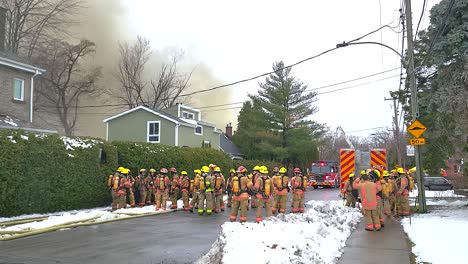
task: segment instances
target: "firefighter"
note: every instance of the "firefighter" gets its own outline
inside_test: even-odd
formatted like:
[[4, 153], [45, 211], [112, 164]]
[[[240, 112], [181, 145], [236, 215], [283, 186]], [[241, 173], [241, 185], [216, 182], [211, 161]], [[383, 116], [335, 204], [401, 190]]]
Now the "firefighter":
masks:
[[236, 171], [234, 169], [230, 169], [230, 175], [226, 181], [226, 189], [228, 196], [227, 203], [227, 207], [231, 207], [232, 203], [232, 189], [231, 182], [232, 178], [236, 173]]
[[381, 227], [379, 216], [377, 210], [377, 203], [378, 205], [377, 196], [377, 192], [381, 191], [380, 181], [377, 181], [377, 183], [372, 182], [367, 174], [364, 174], [353, 182], [353, 188], [358, 189], [361, 199], [362, 208], [362, 212], [365, 218], [366, 225], [365, 229], [369, 231], [380, 231]]
[[383, 204], [384, 214], [388, 216], [392, 215], [391, 214], [391, 203], [390, 198], [393, 191], [393, 189], [389, 180], [390, 175], [388, 171], [384, 170], [382, 174], [383, 180], [381, 180], [382, 190], [383, 200]]
[[206, 213], [211, 216], [213, 204], [213, 185], [212, 176], [209, 174], [210, 170], [208, 166], [203, 166], [201, 170], [202, 173], [199, 179], [198, 198], [198, 213], [199, 215], [203, 215], [205, 211], [205, 199], [206, 201]]
[[253, 188], [256, 192], [257, 201], [256, 216], [256, 222], [258, 223], [262, 221], [262, 213], [263, 207], [265, 207], [266, 217], [270, 217], [272, 214], [272, 203], [273, 185], [273, 181], [268, 174], [268, 170], [266, 166], [260, 166], [260, 175], [257, 179]]
[[111, 175], [109, 175], [108, 182], [107, 184], [111, 192], [112, 202], [112, 211], [114, 211], [121, 207], [119, 203], [120, 196], [118, 192], [119, 191], [120, 181], [120, 176], [122, 169], [125, 169], [123, 167], [119, 167], [115, 173]]
[[189, 202], [190, 190], [190, 180], [186, 171], [182, 171], [181, 174], [181, 185], [180, 183], [181, 188], [183, 204], [183, 207], [184, 211], [188, 211], [190, 208]]
[[166, 168], [161, 168], [160, 173], [155, 179], [154, 184], [155, 182], [155, 187], [156, 191], [155, 200], [156, 205], [155, 209], [156, 211], [161, 210], [165, 211], [166, 209], [166, 205], [168, 197], [168, 189], [170, 184], [170, 180], [168, 176], [167, 177], [168, 171]]
[[397, 171], [399, 177], [396, 181], [397, 185], [397, 214], [400, 216], [408, 216], [410, 212], [409, 202], [408, 198], [409, 192], [409, 181], [405, 172], [403, 168], [398, 168]]
[[351, 173], [349, 176], [349, 180], [345, 183], [344, 188], [345, 196], [346, 200], [346, 204], [345, 205], [349, 207], [355, 208], [356, 206], [357, 201], [358, 197], [358, 192], [357, 190], [353, 188], [353, 182], [355, 177], [354, 173]]
[[131, 183], [128, 177], [130, 170], [125, 168], [121, 170], [121, 174], [120, 176], [118, 193], [119, 197], [119, 208], [126, 208], [127, 204], [127, 198], [129, 194], [132, 187]]
[[146, 197], [145, 201], [146, 205], [151, 205], [152, 203], [152, 199], [154, 198], [154, 194], [155, 186], [154, 187], [155, 174], [156, 170], [153, 168], [152, 167], [149, 171], [149, 174], [145, 177], [144, 182], [144, 183], [146, 187]]
[[195, 173], [194, 177], [191, 181], [192, 195], [192, 199], [189, 206], [189, 211], [193, 213], [193, 208], [198, 209], [198, 201], [199, 183], [199, 179], [201, 174], [201, 170], [197, 169], [195, 169], [194, 172]]
[[306, 190], [307, 184], [307, 177], [302, 175], [302, 171], [298, 168], [294, 168], [293, 173], [294, 171], [294, 176], [291, 180], [291, 185], [293, 193], [292, 213], [303, 213], [304, 211], [304, 191]]
[[279, 175], [273, 180], [275, 191], [275, 201], [273, 204], [272, 208], [272, 212], [276, 213], [277, 212], [285, 214], [286, 210], [286, 203], [288, 198], [289, 188], [289, 177], [287, 176], [287, 172], [286, 168], [283, 167], [279, 169]]
[[[384, 198], [382, 184], [386, 182], [382, 179], [382, 175], [379, 170], [373, 170], [372, 173], [374, 180], [375, 183], [379, 183], [381, 187], [380, 190], [378, 190], [376, 194], [377, 202], [377, 212], [381, 226], [382, 227], [384, 227], [385, 222], [384, 213]], [[385, 187], [386, 189], [386, 185], [384, 185]]]
[[231, 183], [233, 195], [232, 202], [232, 206], [230, 214], [230, 221], [233, 222], [237, 220], [238, 212], [240, 208], [240, 222], [242, 223], [247, 221], [247, 214], [249, 195], [247, 191], [253, 187], [253, 185], [249, 178], [246, 176], [247, 172], [246, 168], [243, 166], [239, 166], [237, 170], [237, 174], [232, 177]]
[[179, 176], [176, 169], [173, 167], [171, 167], [169, 171], [170, 171], [170, 178], [171, 182], [169, 188], [169, 198], [171, 202], [171, 206], [170, 209], [177, 209], [177, 203], [180, 187]]
[[397, 192], [397, 188], [395, 179], [396, 171], [394, 172], [392, 172], [388, 178], [389, 195], [389, 199], [390, 209], [395, 215], [396, 213], [394, 209], [395, 209], [395, 205]]
[[213, 194], [214, 202], [214, 211], [215, 213], [219, 213], [220, 211], [224, 211], [225, 208], [224, 205], [223, 195], [225, 186], [225, 179], [221, 172], [221, 171], [220, 167], [215, 167], [217, 168], [214, 168], [213, 176], [214, 186]]
[[[255, 183], [259, 176], [259, 174], [260, 166], [256, 165], [258, 166], [254, 166], [254, 167], [251, 174], [248, 175], [249, 180], [253, 183]], [[255, 194], [254, 191], [251, 190], [250, 193], [251, 196], [250, 201], [250, 207], [252, 208], [256, 208], [256, 199], [257, 199]]]
[[135, 201], [134, 188], [135, 180], [133, 176], [131, 174], [131, 170], [127, 168], [127, 172], [126, 176], [127, 180], [130, 184], [130, 188], [127, 188], [127, 199], [131, 207], [135, 207], [136, 206]]
[[147, 186], [144, 181], [145, 181], [146, 175], [146, 169], [143, 168], [139, 170], [139, 174], [136, 178], [135, 176], [135, 187], [139, 194], [137, 201], [138, 205], [141, 207], [145, 206], [147, 190]]

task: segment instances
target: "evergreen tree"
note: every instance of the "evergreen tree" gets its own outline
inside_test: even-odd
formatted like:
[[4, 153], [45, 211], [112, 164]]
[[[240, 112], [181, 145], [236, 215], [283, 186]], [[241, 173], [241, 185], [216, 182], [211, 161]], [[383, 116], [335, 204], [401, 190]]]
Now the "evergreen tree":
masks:
[[430, 143], [424, 149], [424, 166], [434, 173], [446, 165], [442, 162], [450, 158], [468, 160], [468, 54], [468, 0], [443, 0], [431, 9], [430, 24], [427, 30], [419, 32], [420, 39], [415, 44], [415, 65], [420, 66], [417, 70], [417, 82], [420, 98], [419, 103], [421, 120], [429, 128], [425, 135]]
[[284, 68], [284, 62], [278, 62], [273, 65], [274, 73], [269, 75], [264, 82], [260, 84], [259, 94], [250, 96], [251, 102], [245, 103], [239, 115], [238, 122], [238, 129], [234, 137], [234, 142], [239, 145], [248, 158], [263, 159], [278, 161], [287, 166], [292, 165], [304, 167], [310, 162], [318, 158], [317, 142], [316, 138], [323, 134], [323, 127], [307, 118], [318, 110], [313, 104], [316, 100], [316, 92], [307, 92], [307, 86], [291, 74], [291, 68]]

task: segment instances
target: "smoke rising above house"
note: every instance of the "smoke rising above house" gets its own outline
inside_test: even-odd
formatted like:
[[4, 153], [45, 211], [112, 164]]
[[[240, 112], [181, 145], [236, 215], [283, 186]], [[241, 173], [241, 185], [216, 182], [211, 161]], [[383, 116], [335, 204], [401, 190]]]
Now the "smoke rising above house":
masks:
[[[133, 27], [128, 11], [122, 1], [108, 0], [87, 0], [85, 8], [78, 19], [80, 23], [73, 28], [72, 35], [75, 40], [86, 38], [96, 43], [96, 54], [90, 64], [103, 67], [103, 77], [98, 84], [107, 90], [116, 90], [119, 84], [114, 76], [117, 66], [119, 56], [117, 43], [126, 41], [131, 42], [135, 41], [138, 35], [151, 40], [152, 56], [145, 70], [145, 78], [150, 79], [156, 76], [162, 63], [167, 61], [173, 51], [179, 50], [187, 43], [171, 43], [170, 46], [160, 47], [158, 41], [166, 36], [150, 36], [141, 34]], [[223, 110], [228, 107], [202, 108], [207, 106], [231, 103], [232, 94], [231, 92], [234, 87], [229, 87], [210, 92], [193, 95], [187, 100], [181, 97], [181, 101], [196, 107], [201, 107], [205, 120], [216, 124], [218, 128], [224, 128], [227, 123], [236, 123], [237, 117], [235, 110]], [[225, 83], [221, 80], [216, 78], [208, 65], [204, 64], [203, 58], [198, 58], [192, 49], [182, 49], [184, 56], [179, 64], [181, 71], [188, 74], [194, 69], [189, 84], [187, 92], [191, 92], [212, 87]], [[125, 106], [112, 106], [114, 107], [80, 108], [76, 135], [105, 137], [105, 127], [101, 120], [114, 114], [129, 109]], [[82, 101], [81, 105], [117, 104], [122, 103], [108, 93], [103, 93], [102, 95]], [[215, 109], [224, 109], [218, 111]]]

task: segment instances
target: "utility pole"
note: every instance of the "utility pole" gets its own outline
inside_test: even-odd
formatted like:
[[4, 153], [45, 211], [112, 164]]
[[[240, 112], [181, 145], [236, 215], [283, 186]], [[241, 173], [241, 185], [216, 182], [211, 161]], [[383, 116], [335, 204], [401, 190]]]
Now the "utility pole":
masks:
[[400, 133], [398, 121], [398, 110], [396, 104], [397, 98], [391, 91], [390, 93], [392, 97], [393, 98], [384, 98], [384, 100], [393, 100], [394, 110], [394, 122], [395, 126], [394, 135], [396, 142], [397, 160], [399, 165], [402, 166], [402, 158], [400, 148]]
[[[416, 83], [415, 75], [414, 62], [414, 54], [412, 25], [412, 21], [411, 0], [405, 0], [405, 9], [407, 29], [407, 36], [408, 65], [407, 74], [409, 75], [411, 95], [411, 102], [412, 122], [419, 118], [418, 99]], [[418, 191], [419, 206], [418, 211], [422, 213], [427, 212], [424, 188], [424, 179], [421, 172], [422, 168], [421, 158], [420, 151], [420, 147], [418, 144], [415, 148], [415, 154], [416, 172], [417, 182], [419, 193]]]

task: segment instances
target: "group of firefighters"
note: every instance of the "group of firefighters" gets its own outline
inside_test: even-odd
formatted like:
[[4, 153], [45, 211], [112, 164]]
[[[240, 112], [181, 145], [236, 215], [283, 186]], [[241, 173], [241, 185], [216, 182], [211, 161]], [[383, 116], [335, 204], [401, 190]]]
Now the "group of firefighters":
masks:
[[344, 205], [354, 207], [360, 202], [365, 220], [365, 229], [371, 231], [378, 231], [385, 225], [385, 215], [389, 216], [393, 214], [401, 216], [406, 216], [410, 215], [410, 209], [408, 196], [410, 191], [414, 188], [414, 179], [402, 168], [397, 166], [391, 173], [385, 170], [381, 173], [377, 170], [370, 169], [361, 171], [359, 176], [352, 174], [348, 175], [350, 180], [346, 182], [342, 190], [346, 203]]
[[221, 168], [213, 164], [194, 170], [193, 178], [185, 171], [177, 172], [176, 168], [161, 168], [158, 174], [155, 169], [150, 169], [148, 173], [145, 169], [140, 169], [139, 174], [135, 177], [131, 175], [130, 170], [120, 166], [114, 175], [109, 175], [107, 183], [113, 199], [112, 210], [126, 208], [128, 201], [131, 207], [155, 204], [155, 211], [166, 210], [166, 201], [171, 200], [170, 209], [177, 209], [177, 201], [181, 196], [183, 203], [183, 210], [193, 212], [195, 208], [199, 215], [217, 213], [225, 209], [223, 197], [224, 193], [228, 193], [227, 206], [231, 207], [230, 221], [236, 221], [240, 210], [239, 221], [247, 222], [247, 211], [249, 207], [256, 208], [256, 222], [263, 221], [262, 212], [264, 208], [266, 217], [279, 213], [285, 213], [288, 193], [293, 193], [293, 201], [291, 207], [291, 212], [296, 213], [304, 212], [304, 193], [306, 189], [308, 180], [298, 167], [293, 170], [293, 177], [289, 177], [286, 168], [274, 167], [271, 175], [266, 166], [255, 166], [250, 174], [244, 166], [240, 166], [236, 169], [231, 169], [227, 179], [221, 172]]

